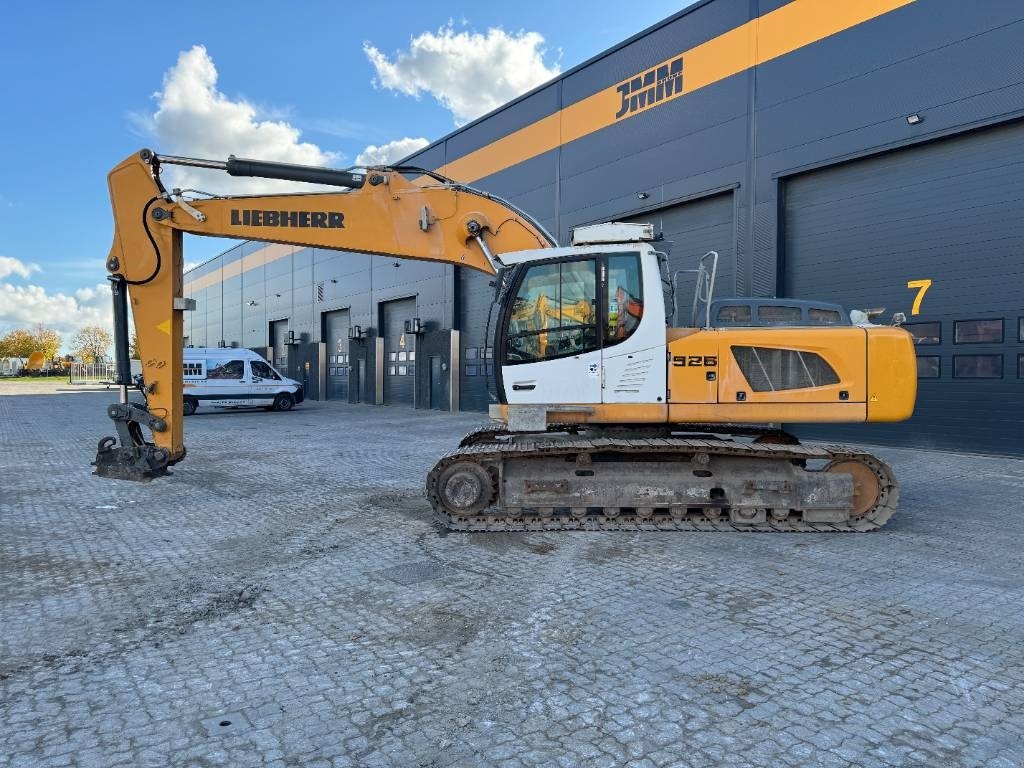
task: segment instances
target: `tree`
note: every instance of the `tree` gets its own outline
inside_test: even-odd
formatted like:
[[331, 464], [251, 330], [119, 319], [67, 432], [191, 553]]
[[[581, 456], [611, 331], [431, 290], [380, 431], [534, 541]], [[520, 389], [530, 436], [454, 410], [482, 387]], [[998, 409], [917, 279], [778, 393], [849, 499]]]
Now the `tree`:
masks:
[[6, 334], [0, 341], [0, 357], [28, 358], [34, 351], [38, 351], [33, 335], [27, 329], [15, 329]]
[[61, 346], [62, 340], [60, 334], [54, 330], [47, 327], [41, 323], [37, 323], [30, 332], [35, 345], [34, 350], [43, 352], [46, 360], [52, 360], [57, 356]]
[[60, 335], [55, 331], [39, 323], [30, 330], [26, 329], [14, 329], [0, 339], [0, 358], [14, 357], [26, 358], [35, 352], [42, 352], [47, 360], [51, 360], [58, 354], [62, 340]]
[[105, 356], [111, 344], [111, 334], [104, 328], [97, 326], [83, 326], [71, 341], [71, 348], [84, 362], [93, 363]]
[[138, 339], [137, 334], [133, 331], [130, 336], [129, 345], [129, 357], [132, 359], [140, 359], [140, 356], [138, 346]]

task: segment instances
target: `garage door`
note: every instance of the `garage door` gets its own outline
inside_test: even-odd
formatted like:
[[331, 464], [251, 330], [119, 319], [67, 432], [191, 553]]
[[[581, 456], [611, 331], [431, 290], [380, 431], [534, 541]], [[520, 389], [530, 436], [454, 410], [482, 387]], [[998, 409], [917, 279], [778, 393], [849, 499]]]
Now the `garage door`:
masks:
[[348, 401], [349, 397], [350, 368], [349, 361], [349, 337], [350, 319], [348, 309], [322, 313], [322, 338], [325, 344], [327, 357], [326, 366], [326, 399]]
[[414, 402], [415, 360], [415, 335], [405, 333], [405, 323], [415, 316], [416, 307], [415, 298], [410, 298], [382, 303], [380, 307], [381, 323], [381, 334], [384, 339], [384, 379], [383, 394], [384, 404], [413, 406]]
[[1024, 155], [1024, 125], [1017, 123], [950, 138], [798, 176], [785, 183], [785, 232], [780, 294], [835, 300], [850, 308], [882, 307], [906, 313], [917, 342], [919, 385], [918, 405], [910, 423], [815, 430], [815, 434], [942, 448], [1024, 453], [1021, 428], [1024, 424], [1024, 290]]
[[656, 233], [664, 233], [664, 239], [672, 244], [669, 255], [671, 272], [676, 286], [676, 325], [690, 325], [695, 280], [693, 276], [678, 271], [695, 269], [699, 258], [712, 249], [719, 253], [716, 296], [735, 296], [733, 193], [729, 192], [684, 203], [625, 220], [634, 223], [653, 223]]

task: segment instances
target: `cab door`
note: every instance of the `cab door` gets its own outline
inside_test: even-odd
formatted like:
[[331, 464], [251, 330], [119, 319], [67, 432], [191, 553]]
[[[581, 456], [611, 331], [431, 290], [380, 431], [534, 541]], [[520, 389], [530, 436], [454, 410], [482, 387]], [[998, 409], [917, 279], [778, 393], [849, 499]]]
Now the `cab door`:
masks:
[[[653, 253], [644, 254], [634, 250], [604, 255], [602, 262], [602, 293], [604, 297], [602, 352], [603, 356], [603, 402], [610, 403], [662, 404], [666, 402], [666, 341], [662, 289], [656, 257]], [[649, 260], [646, 270], [642, 259]]]
[[249, 360], [251, 378], [249, 390], [252, 406], [268, 406], [272, 405], [277, 394], [282, 391], [282, 379], [272, 367], [262, 360]]
[[593, 256], [533, 264], [527, 267], [518, 283], [512, 305], [507, 311], [502, 368], [502, 379], [507, 402], [511, 404], [592, 404], [601, 402], [601, 356], [598, 319], [598, 261]]

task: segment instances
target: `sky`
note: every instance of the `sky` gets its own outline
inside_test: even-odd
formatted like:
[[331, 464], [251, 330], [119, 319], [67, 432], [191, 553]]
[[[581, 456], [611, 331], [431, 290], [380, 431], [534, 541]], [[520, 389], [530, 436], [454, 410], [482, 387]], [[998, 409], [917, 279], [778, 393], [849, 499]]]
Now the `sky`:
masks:
[[[218, 2], [182, 0], [169, 7], [130, 2], [39, 2], [8, 4], [0, 30], [0, 100], [5, 118], [0, 122], [0, 333], [41, 321], [69, 336], [84, 324], [111, 322], [104, 264], [113, 232], [105, 176], [120, 160], [146, 146], [164, 153], [220, 159], [237, 156], [341, 167], [396, 160], [678, 11], [688, 0], [623, 3], [619, 0], [561, 3], [526, 0], [497, 5], [474, 2]], [[180, 173], [171, 183], [221, 194], [281, 191], [283, 182], [237, 179], [211, 172]], [[197, 264], [223, 251], [227, 241], [186, 237], [186, 265]]]

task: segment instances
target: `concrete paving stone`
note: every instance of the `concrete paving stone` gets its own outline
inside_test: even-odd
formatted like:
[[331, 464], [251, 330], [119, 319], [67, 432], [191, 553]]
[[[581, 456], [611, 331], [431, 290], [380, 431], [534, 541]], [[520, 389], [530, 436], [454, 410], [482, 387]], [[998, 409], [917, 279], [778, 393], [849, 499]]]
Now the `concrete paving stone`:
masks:
[[[431, 520], [421, 483], [432, 462], [481, 420], [478, 416], [307, 402], [290, 414], [203, 412], [185, 422], [189, 457], [168, 477], [141, 485], [95, 479], [86, 465], [98, 437], [107, 433], [104, 394], [0, 395], [0, 627], [0, 752], [11, 766], [228, 765], [322, 766], [651, 765], [1019, 767], [1024, 759], [1024, 530], [1018, 513], [1024, 460], [880, 448], [903, 482], [901, 509], [885, 529], [869, 536], [577, 533], [444, 535]], [[222, 738], [207, 737], [197, 724], [222, 712], [242, 712], [248, 727]]]

